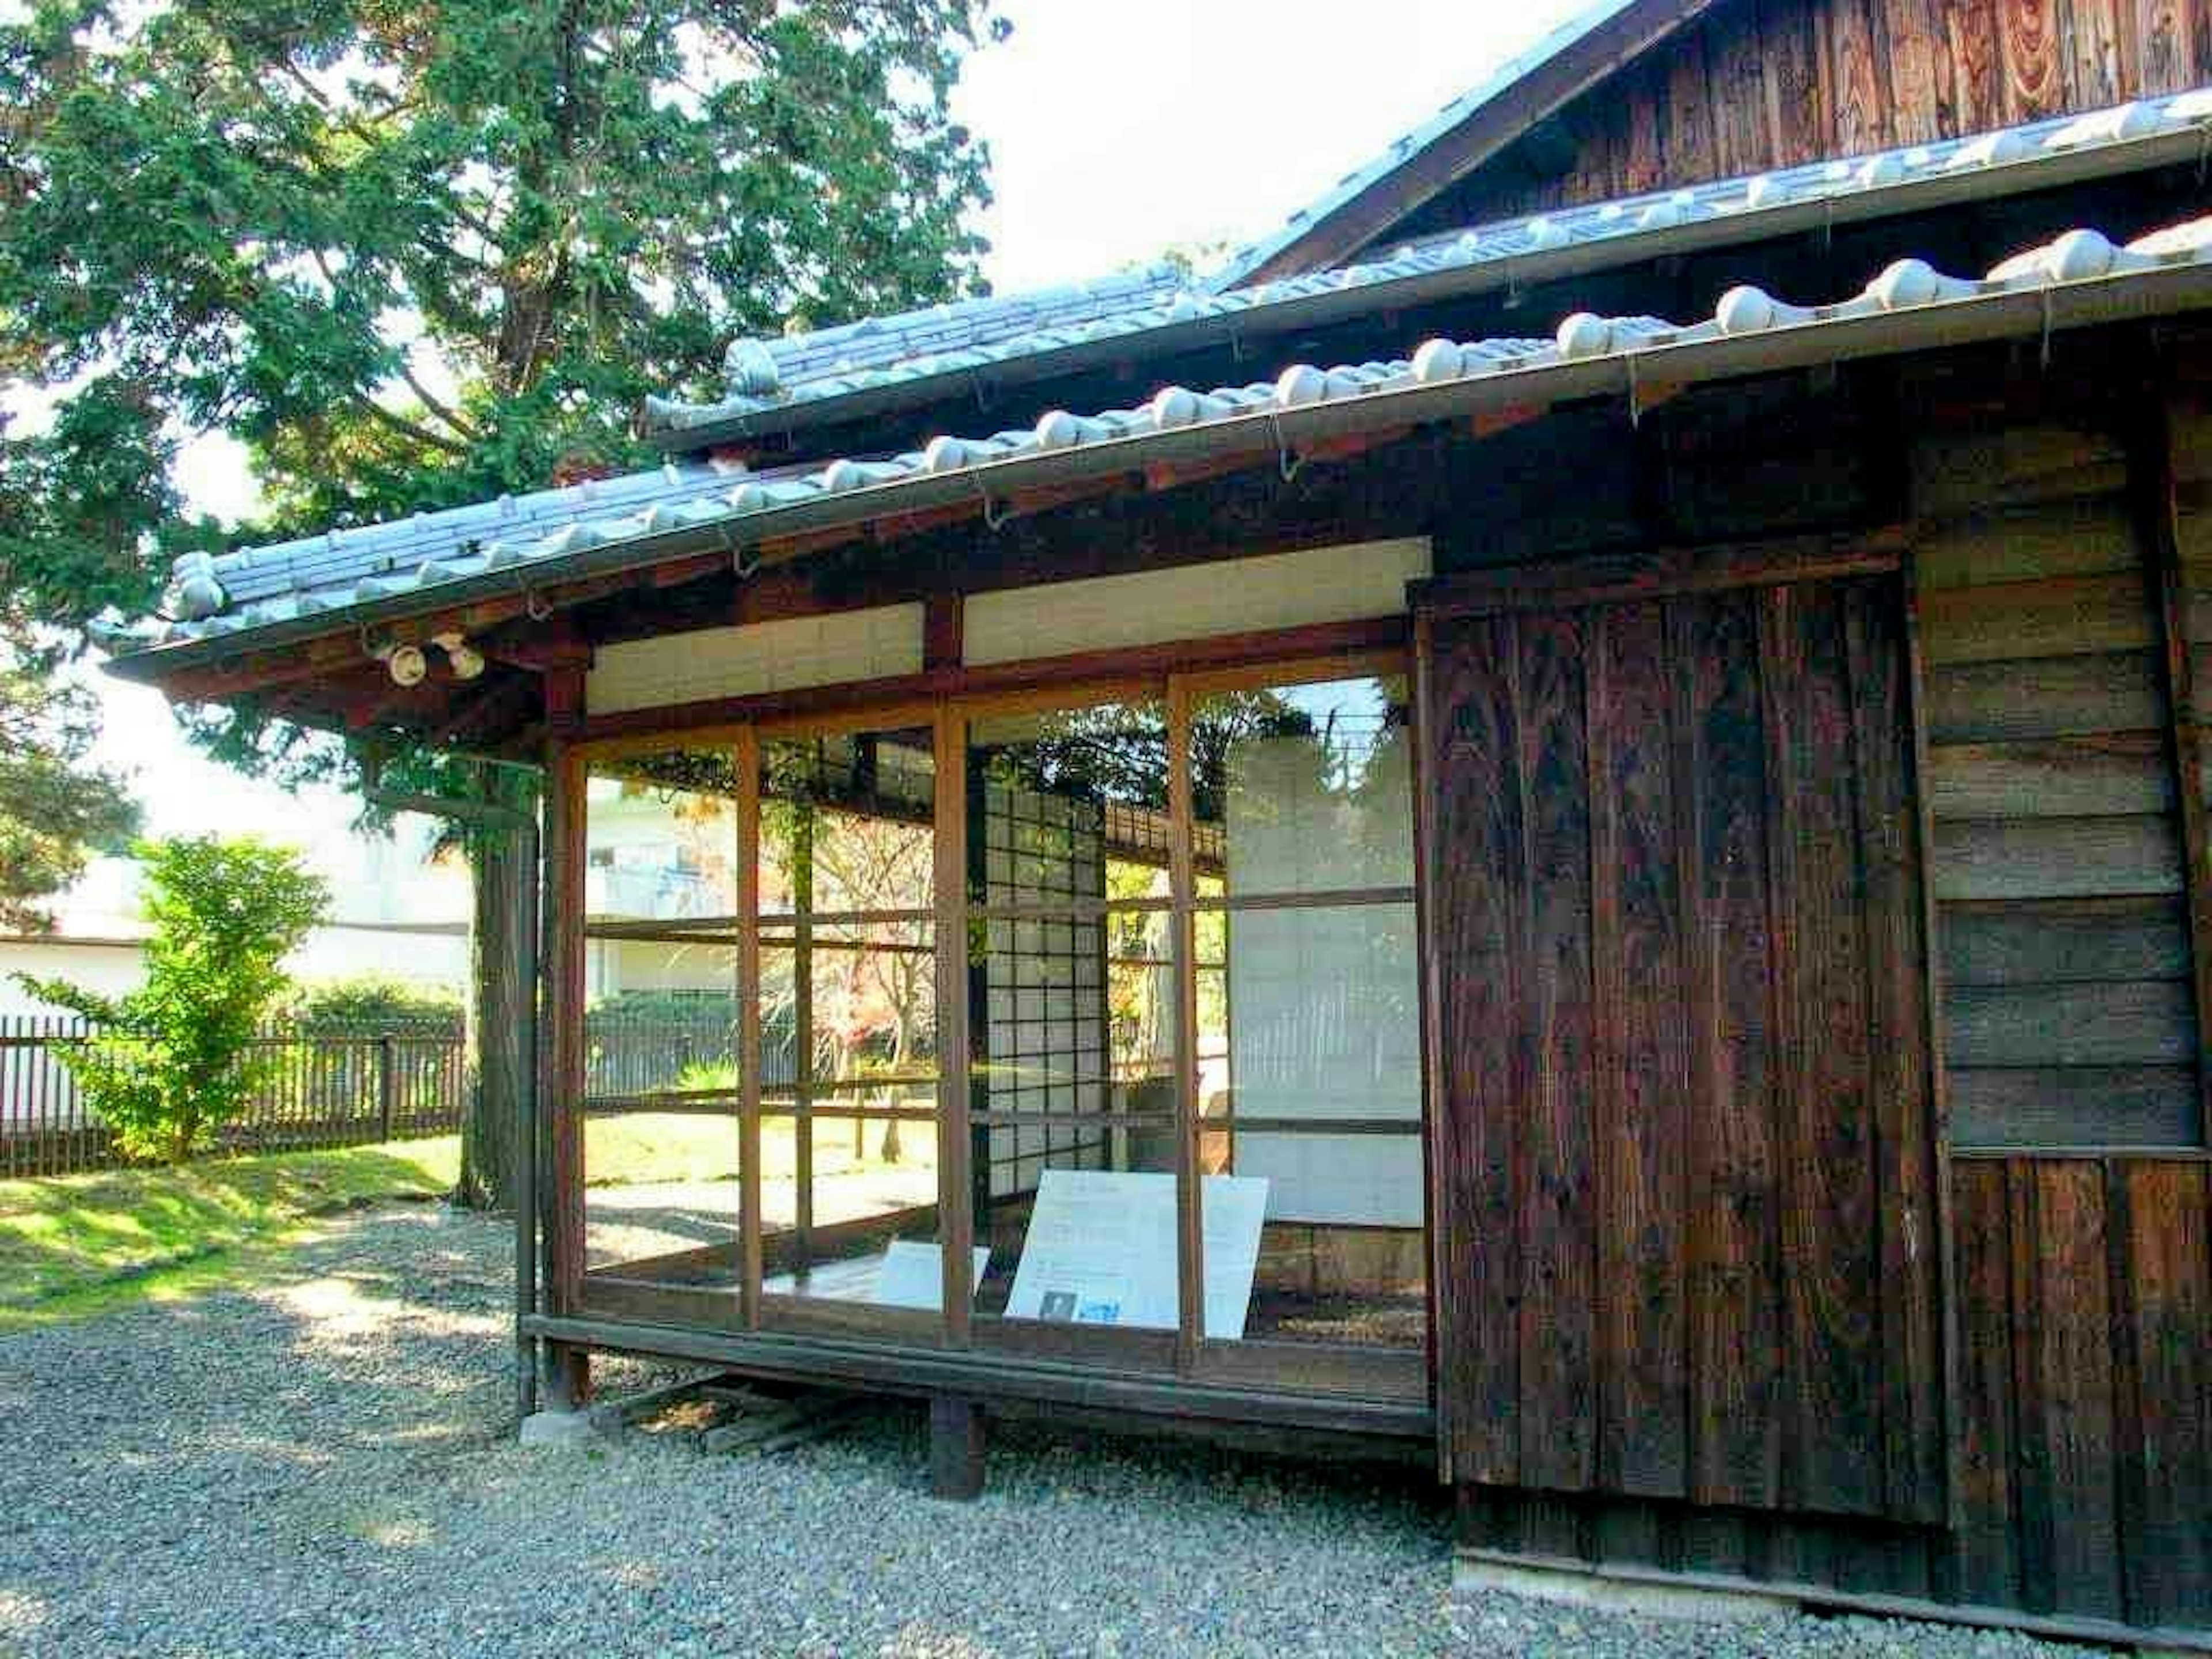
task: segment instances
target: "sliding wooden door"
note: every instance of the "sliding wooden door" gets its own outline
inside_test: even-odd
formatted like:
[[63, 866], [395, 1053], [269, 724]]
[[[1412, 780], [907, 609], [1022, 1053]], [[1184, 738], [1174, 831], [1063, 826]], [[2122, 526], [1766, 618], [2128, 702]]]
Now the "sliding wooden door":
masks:
[[1768, 571], [1723, 586], [1687, 568], [1644, 570], [1633, 592], [1545, 573], [1558, 596], [1546, 603], [1514, 581], [1431, 589], [1417, 615], [1433, 1115], [1441, 1432], [1446, 1472], [1458, 1481], [1936, 1520], [1945, 1504], [1938, 1163], [1905, 609], [1896, 574], [1835, 574]]

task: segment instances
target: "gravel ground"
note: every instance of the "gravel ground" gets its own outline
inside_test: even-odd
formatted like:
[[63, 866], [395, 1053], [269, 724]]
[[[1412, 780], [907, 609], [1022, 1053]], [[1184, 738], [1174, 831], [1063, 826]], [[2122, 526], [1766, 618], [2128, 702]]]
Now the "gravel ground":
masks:
[[1298, 1467], [1196, 1448], [997, 1430], [986, 1498], [957, 1508], [929, 1500], [919, 1413], [887, 1405], [826, 1440], [767, 1458], [706, 1457], [684, 1435], [635, 1433], [604, 1449], [524, 1451], [513, 1443], [502, 1226], [429, 1206], [393, 1206], [336, 1223], [284, 1283], [0, 1339], [0, 1653], [30, 1656], [736, 1655], [821, 1659], [1015, 1659], [1016, 1656], [2058, 1656], [2069, 1650], [1999, 1636], [1861, 1620], [1791, 1620], [1725, 1629], [1644, 1623], [1497, 1597], [1449, 1599], [1447, 1516], [1419, 1474]]

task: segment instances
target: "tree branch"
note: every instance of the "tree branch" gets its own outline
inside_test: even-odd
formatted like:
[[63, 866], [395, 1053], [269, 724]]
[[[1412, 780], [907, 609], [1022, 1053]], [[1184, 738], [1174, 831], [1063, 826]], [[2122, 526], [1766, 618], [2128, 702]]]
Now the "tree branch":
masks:
[[466, 456], [469, 448], [465, 443], [431, 429], [381, 405], [367, 394], [356, 390], [348, 393], [349, 398], [359, 409], [391, 429], [451, 454]]

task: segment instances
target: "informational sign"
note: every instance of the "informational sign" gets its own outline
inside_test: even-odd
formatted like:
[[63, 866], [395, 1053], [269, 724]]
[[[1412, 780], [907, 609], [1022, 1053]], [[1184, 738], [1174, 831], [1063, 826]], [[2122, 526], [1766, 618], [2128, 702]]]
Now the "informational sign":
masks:
[[[1175, 1329], [1178, 1320], [1176, 1178], [1173, 1175], [1054, 1170], [1042, 1171], [1006, 1310], [1008, 1317], [1150, 1329]], [[1241, 1340], [1254, 1281], [1269, 1194], [1266, 1179], [1208, 1176], [1201, 1184], [1205, 1334], [1215, 1340]]]
[[[872, 1300], [878, 1305], [936, 1310], [942, 1307], [944, 1265], [939, 1244], [902, 1238], [890, 1243], [877, 1277]], [[987, 1271], [990, 1255], [988, 1247], [974, 1247], [971, 1288], [980, 1284]]]

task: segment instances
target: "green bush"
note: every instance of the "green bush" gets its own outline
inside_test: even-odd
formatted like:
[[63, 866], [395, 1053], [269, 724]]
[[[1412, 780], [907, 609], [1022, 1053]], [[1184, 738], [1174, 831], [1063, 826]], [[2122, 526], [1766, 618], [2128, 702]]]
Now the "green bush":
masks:
[[282, 963], [319, 921], [330, 898], [325, 883], [304, 867], [298, 853], [249, 838], [205, 836], [142, 842], [134, 849], [146, 875], [144, 912], [154, 929], [145, 945], [146, 980], [137, 989], [113, 999], [65, 981], [15, 976], [33, 995], [79, 1014], [106, 1030], [61, 1055], [94, 1109], [129, 1156], [183, 1162], [254, 1096], [274, 1060], [252, 1042], [264, 1022], [283, 1005], [290, 988]]
[[459, 1030], [465, 1012], [458, 988], [422, 985], [370, 974], [311, 985], [300, 995], [291, 1012], [298, 1023], [308, 1030], [432, 1027], [440, 1030]]

